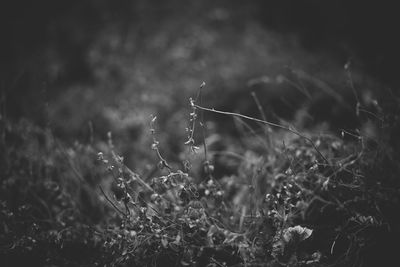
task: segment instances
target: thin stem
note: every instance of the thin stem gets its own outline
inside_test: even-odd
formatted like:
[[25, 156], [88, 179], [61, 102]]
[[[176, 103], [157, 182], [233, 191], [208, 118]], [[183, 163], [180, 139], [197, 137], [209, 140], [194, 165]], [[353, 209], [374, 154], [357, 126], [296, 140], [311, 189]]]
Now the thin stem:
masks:
[[350, 61], [347, 65], [346, 70], [348, 77], [350, 86], [357, 102], [359, 104], [360, 102], [356, 89], [354, 85], [354, 83], [352, 75], [350, 68]]
[[266, 117], [264, 110], [255, 92], [253, 92], [255, 91], [251, 92], [251, 96], [252, 96], [261, 115], [263, 120], [265, 121], [267, 120]]
[[[206, 135], [205, 131], [204, 118], [204, 112], [202, 109], [201, 112], [200, 125], [202, 129], [202, 135], [204, 151], [205, 160], [206, 162], [208, 161], [207, 152], [206, 139], [205, 141]], [[200, 86], [199, 91], [200, 106], [202, 106], [202, 90], [203, 86]]]
[[99, 186], [100, 189], [103, 195], [106, 199], [114, 208], [115, 209], [120, 213], [126, 217], [127, 215], [118, 208], [109, 198], [105, 193], [101, 186]]
[[302, 138], [310, 143], [318, 154], [325, 162], [329, 164], [329, 161], [322, 154], [318, 149], [313, 141], [308, 137], [295, 130], [294, 130], [289, 127], [274, 123], [263, 120], [258, 119], [244, 115], [237, 113], [222, 111], [217, 110], [204, 107], [194, 104], [195, 107], [201, 110], [226, 115], [238, 117], [249, 120], [261, 123], [267, 125], [285, 130], [290, 132]]
[[[253, 91], [251, 94], [255, 102], [261, 116], [264, 121], [268, 121], [267, 120], [264, 109], [263, 108], [255, 92]], [[269, 136], [271, 129], [268, 125], [267, 128], [265, 132], [269, 146], [270, 149], [272, 146], [272, 142], [270, 136]]]
[[[272, 143], [270, 144], [268, 143], [262, 138], [260, 136], [251, 126], [242, 119], [237, 117], [234, 117], [234, 120], [235, 126], [241, 133], [242, 135], [247, 134], [243, 128], [243, 127], [247, 129], [250, 133], [251, 134], [255, 137], [264, 145], [269, 148], [272, 147]], [[240, 126], [239, 124], [240, 122]]]
[[166, 167], [170, 173], [171, 171], [172, 173], [172, 169], [167, 162], [162, 156], [158, 146], [159, 143], [155, 136], [155, 129], [154, 125], [157, 118], [156, 116], [151, 115], [150, 127], [150, 131], [152, 135], [153, 140], [152, 149], [156, 151], [157, 157], [159, 158], [160, 162], [162, 165], [162, 167]]
[[125, 171], [127, 171], [131, 176], [133, 178], [141, 184], [150, 191], [154, 193], [155, 192], [154, 190], [151, 186], [141, 179], [139, 175], [135, 173], [129, 168], [125, 165], [124, 166]]

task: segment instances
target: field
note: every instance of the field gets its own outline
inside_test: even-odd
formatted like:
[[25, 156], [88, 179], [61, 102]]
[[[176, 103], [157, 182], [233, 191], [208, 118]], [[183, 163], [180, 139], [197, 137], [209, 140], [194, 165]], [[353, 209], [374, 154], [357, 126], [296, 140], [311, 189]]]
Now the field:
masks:
[[[396, 266], [400, 233], [400, 140], [400, 96], [396, 89], [395, 59], [396, 53], [383, 20], [366, 34], [354, 25], [353, 15], [347, 17], [346, 31], [336, 24], [335, 12], [354, 9], [356, 5], [340, 3], [307, 13], [311, 22], [294, 12], [302, 9], [322, 7], [309, 1], [300, 6], [257, 2], [244, 4], [239, 1], [204, 2], [189, 1], [185, 6], [174, 0], [157, 4], [150, 1], [93, 2], [88, 0], [78, 4], [64, 4], [59, 7], [46, 0], [37, 5], [26, 3], [25, 9], [11, 3], [7, 27], [8, 39], [0, 48], [4, 55], [1, 67], [0, 129], [0, 262], [6, 266], [265, 266]], [[377, 36], [381, 39], [362, 47], [366, 37]], [[367, 12], [380, 12], [370, 7]]]

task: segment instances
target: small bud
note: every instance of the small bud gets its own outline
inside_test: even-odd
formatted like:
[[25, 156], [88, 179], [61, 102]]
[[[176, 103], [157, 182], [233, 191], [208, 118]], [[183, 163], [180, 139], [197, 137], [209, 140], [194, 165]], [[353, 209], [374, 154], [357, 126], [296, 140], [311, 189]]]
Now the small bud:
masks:
[[112, 165], [108, 166], [107, 169], [108, 171], [112, 171], [114, 168], [114, 166]]
[[189, 98], [190, 105], [193, 109], [195, 106], [195, 101], [191, 98]]
[[157, 150], [158, 148], [159, 141], [158, 143], [158, 141], [154, 141], [152, 145], [151, 146], [152, 151], [153, 150]]

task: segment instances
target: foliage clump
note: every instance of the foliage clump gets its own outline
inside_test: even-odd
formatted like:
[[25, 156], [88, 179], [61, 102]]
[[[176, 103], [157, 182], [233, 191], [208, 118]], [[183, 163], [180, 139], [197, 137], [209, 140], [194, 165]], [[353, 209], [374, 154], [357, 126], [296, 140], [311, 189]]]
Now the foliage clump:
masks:
[[[62, 265], [67, 266], [347, 266], [367, 266], [394, 255], [392, 244], [399, 236], [399, 183], [397, 178], [399, 158], [396, 154], [397, 139], [392, 135], [399, 125], [392, 105], [387, 112], [382, 107], [377, 134], [373, 138], [362, 133], [342, 131], [342, 135], [302, 133], [290, 127], [278, 127], [280, 131], [245, 132], [240, 143], [217, 135], [207, 137], [203, 111], [219, 112], [201, 107], [201, 92], [195, 100], [191, 99], [187, 141], [188, 151], [180, 166], [177, 162], [170, 163], [163, 156], [155, 128], [156, 118], [152, 116], [150, 131], [152, 140], [151, 149], [155, 151], [156, 167], [149, 175], [139, 175], [125, 165], [124, 158], [116, 153], [110, 133], [107, 141], [87, 145], [76, 143], [67, 147], [55, 138], [48, 129], [43, 129], [24, 121], [12, 123], [2, 119], [1, 126], [0, 246], [0, 259], [17, 266], [29, 262], [38, 266]], [[220, 145], [224, 150], [212, 149], [211, 141]], [[237, 116], [238, 122], [251, 129], [241, 117]]]

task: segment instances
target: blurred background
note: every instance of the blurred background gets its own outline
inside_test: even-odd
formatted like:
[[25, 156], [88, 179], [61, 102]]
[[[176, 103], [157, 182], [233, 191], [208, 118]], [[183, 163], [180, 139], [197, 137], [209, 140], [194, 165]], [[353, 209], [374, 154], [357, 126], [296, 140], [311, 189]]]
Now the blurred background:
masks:
[[[335, 0], [269, 1], [209, 0], [197, 1], [105, 0], [55, 1], [4, 0], [1, 4], [0, 81], [2, 116], [15, 120], [24, 118], [51, 129], [56, 136], [68, 142], [88, 142], [107, 139], [107, 132], [111, 131], [118, 150], [126, 157], [128, 166], [141, 169], [144, 159], [151, 153], [148, 126], [150, 113], [158, 116], [157, 132], [168, 157], [178, 161], [186, 135], [185, 129], [189, 113], [188, 98], [195, 95], [200, 84], [205, 81], [203, 105], [253, 116], [260, 116], [250, 92], [255, 92], [264, 108], [268, 119], [275, 122], [291, 121], [301, 128], [318, 127], [325, 130], [352, 129], [359, 127], [354, 111], [357, 95], [367, 104], [378, 95], [386, 93], [382, 89], [395, 91], [398, 84], [397, 65], [400, 59], [399, 42], [396, 37], [399, 17], [393, 4], [388, 1]], [[231, 119], [207, 115], [210, 131], [224, 132], [234, 136]]]

